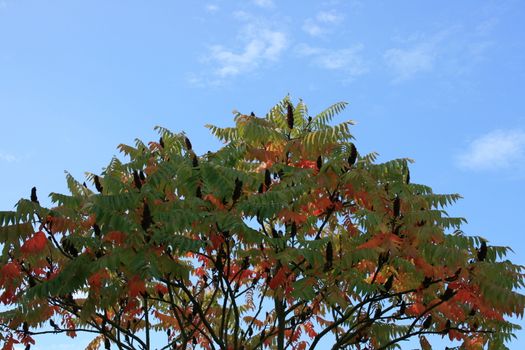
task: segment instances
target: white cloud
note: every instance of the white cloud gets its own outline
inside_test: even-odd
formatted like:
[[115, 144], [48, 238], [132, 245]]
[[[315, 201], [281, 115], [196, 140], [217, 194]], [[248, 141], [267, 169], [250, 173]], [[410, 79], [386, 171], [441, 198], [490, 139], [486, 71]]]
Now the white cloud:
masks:
[[460, 75], [472, 72], [477, 64], [486, 60], [496, 44], [490, 34], [498, 23], [498, 18], [492, 17], [475, 26], [453, 25], [442, 28], [436, 32], [427, 34], [417, 33], [392, 39], [398, 44], [386, 50], [383, 55], [384, 62], [393, 78], [393, 82], [399, 82], [411, 79], [425, 73], [437, 72], [441, 78], [445, 76], [452, 77], [456, 80]]
[[384, 59], [388, 67], [391, 69], [395, 76], [395, 81], [401, 81], [409, 79], [419, 73], [432, 70], [437, 53], [436, 52], [432, 44], [423, 43], [407, 49], [393, 48], [386, 51], [384, 55]]
[[17, 157], [11, 154], [3, 152], [0, 151], [0, 161], [4, 161], [10, 163], [17, 161]]
[[344, 17], [340, 14], [333, 10], [331, 11], [321, 11], [313, 18], [307, 18], [304, 22], [302, 28], [305, 32], [312, 36], [321, 36], [326, 33], [330, 32], [331, 27], [340, 23], [343, 21]]
[[274, 4], [272, 0], [252, 0], [252, 2], [256, 5], [260, 7], [264, 7], [266, 8], [273, 7]]
[[278, 60], [282, 52], [287, 46], [287, 40], [286, 36], [283, 32], [267, 29], [254, 28], [249, 26], [245, 28], [246, 42], [240, 52], [236, 52], [221, 45], [213, 45], [210, 49], [210, 60], [215, 62], [218, 66], [215, 71], [216, 75], [222, 78], [230, 77], [253, 70], [266, 62], [274, 62]]
[[329, 23], [334, 24], [339, 23], [343, 20], [343, 16], [334, 11], [322, 11], [318, 13], [316, 17], [317, 21], [321, 22], [322, 23]]
[[525, 132], [521, 130], [495, 130], [471, 141], [467, 149], [461, 154], [457, 155], [457, 162], [460, 167], [471, 170], [493, 170], [505, 168], [510, 168], [521, 164], [525, 159]]
[[321, 68], [331, 70], [340, 70], [345, 72], [349, 77], [355, 77], [368, 72], [368, 68], [362, 56], [363, 44], [358, 44], [352, 47], [339, 49], [329, 49], [314, 47], [304, 44], [296, 46], [296, 52], [301, 56], [311, 57], [313, 64]]
[[325, 33], [325, 29], [315, 22], [314, 20], [310, 19], [306, 19], [302, 27], [303, 31], [307, 33], [312, 36], [320, 36]]
[[217, 5], [213, 4], [206, 4], [205, 6], [205, 10], [208, 12], [213, 13], [218, 11], [219, 9], [219, 7]]
[[196, 87], [215, 86], [220, 86], [235, 76], [263, 69], [279, 61], [285, 50], [289, 45], [288, 36], [281, 23], [277, 24], [270, 22], [264, 18], [242, 10], [232, 12], [232, 17], [242, 23], [237, 26], [237, 33], [233, 38], [229, 37], [230, 43], [216, 43], [208, 46], [208, 52], [199, 59], [210, 68], [197, 72], [187, 72], [186, 79], [188, 83]]

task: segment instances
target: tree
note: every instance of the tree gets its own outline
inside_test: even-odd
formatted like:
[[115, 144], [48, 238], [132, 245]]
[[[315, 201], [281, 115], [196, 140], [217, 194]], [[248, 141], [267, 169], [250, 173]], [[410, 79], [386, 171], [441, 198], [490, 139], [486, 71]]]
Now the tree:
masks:
[[352, 140], [349, 121], [332, 126], [331, 119], [347, 106], [339, 102], [312, 118], [302, 100], [294, 106], [287, 96], [263, 118], [236, 113], [234, 127], [207, 126], [225, 145], [220, 149], [197, 157], [188, 138], [159, 127], [160, 141], [147, 144], [137, 140], [135, 146], [119, 145], [129, 161], [113, 158], [101, 175], [88, 174], [94, 189], [66, 175], [70, 195], [51, 193], [52, 208], [41, 207], [34, 187], [29, 199], [20, 199], [14, 212], [0, 212], [1, 267], [0, 272], [0, 300], [8, 310], [0, 313], [1, 338], [4, 350], [13, 349], [13, 343], [34, 344], [34, 338], [41, 333], [65, 333], [73, 338], [77, 332], [92, 332], [96, 336], [88, 348], [152, 349], [152, 338], [163, 349], [317, 349], [322, 339], [329, 338], [334, 349], [392, 349], [408, 338], [419, 337], [423, 349], [431, 349], [425, 335], [438, 335], [462, 342], [463, 349], [502, 349], [518, 327], [508, 320], [510, 316], [523, 316], [525, 297], [515, 291], [524, 285], [523, 268], [503, 259], [510, 248], [488, 245], [484, 238], [465, 236], [460, 229], [463, 219], [448, 216], [443, 208], [461, 197], [456, 194], [436, 194], [427, 186], [410, 182], [409, 159], [398, 159], [376, 165], [376, 154], [359, 154]]

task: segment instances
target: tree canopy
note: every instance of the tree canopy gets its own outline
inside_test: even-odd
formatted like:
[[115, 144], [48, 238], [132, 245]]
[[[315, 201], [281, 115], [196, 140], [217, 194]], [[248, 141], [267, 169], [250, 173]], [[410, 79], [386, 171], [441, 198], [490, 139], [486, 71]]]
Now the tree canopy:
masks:
[[0, 317], [0, 341], [6, 350], [21, 342], [29, 349], [39, 334], [90, 332], [95, 336], [87, 348], [150, 349], [154, 346], [160, 349], [318, 349], [328, 338], [332, 349], [400, 349], [403, 340], [418, 337], [423, 349], [432, 349], [427, 335], [438, 335], [455, 341], [464, 349], [503, 349], [518, 327], [509, 321], [510, 317], [523, 315], [525, 297], [517, 292], [524, 286], [523, 268], [504, 258], [510, 248], [491, 245], [482, 237], [464, 235], [460, 228], [465, 219], [449, 216], [444, 209], [461, 197], [457, 194], [435, 194], [429, 186], [411, 182], [408, 158], [376, 163], [376, 154], [361, 154], [352, 142], [351, 121], [334, 124], [331, 120], [347, 106], [339, 102], [312, 117], [302, 100], [295, 104], [287, 96], [262, 117], [235, 112], [234, 127], [207, 126], [225, 145], [217, 151], [197, 156], [187, 135], [158, 127], [160, 141], [118, 146], [127, 160], [114, 157], [101, 174], [87, 174], [88, 185], [66, 175], [69, 194], [50, 193], [53, 208], [41, 207], [36, 189], [18, 202], [15, 211], [0, 211], [0, 300], [4, 305]]

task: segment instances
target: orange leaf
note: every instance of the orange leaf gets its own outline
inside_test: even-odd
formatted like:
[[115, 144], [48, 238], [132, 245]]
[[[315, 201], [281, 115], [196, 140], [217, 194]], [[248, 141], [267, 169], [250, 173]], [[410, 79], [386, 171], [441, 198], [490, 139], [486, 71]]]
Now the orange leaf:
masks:
[[286, 279], [286, 274], [283, 268], [281, 267], [277, 272], [275, 276], [273, 277], [269, 283], [269, 287], [274, 290], [278, 287], [281, 286]]
[[279, 214], [283, 219], [285, 221], [292, 221], [296, 223], [296, 224], [300, 224], [304, 223], [307, 219], [307, 215], [299, 213], [286, 208], [282, 210]]
[[311, 322], [305, 322], [303, 326], [304, 329], [310, 338], [315, 338], [313, 337], [317, 336], [317, 332], [315, 331]]
[[306, 160], [302, 160], [298, 162], [295, 165], [300, 168], [306, 168], [317, 169], [317, 166], [316, 161]]
[[21, 252], [25, 254], [31, 254], [38, 253], [44, 250], [47, 244], [47, 239], [45, 235], [42, 231], [38, 231], [40, 232], [35, 233], [32, 237], [25, 241], [21, 248], [20, 249]]
[[88, 280], [89, 285], [96, 291], [99, 291], [102, 286], [103, 280], [109, 278], [109, 273], [104, 269], [99, 271], [98, 271], [89, 277]]
[[146, 290], [145, 286], [145, 282], [142, 280], [137, 276], [134, 276], [129, 280], [128, 284], [129, 292], [130, 297], [135, 297], [142, 293]]
[[389, 233], [380, 233], [368, 241], [358, 246], [357, 249], [374, 248], [381, 246], [385, 243], [390, 243], [390, 244], [395, 246], [399, 246], [402, 242], [401, 238], [393, 234]]
[[225, 208], [223, 203], [218, 198], [211, 194], [206, 194], [203, 198], [204, 200], [208, 200], [218, 208], [220, 209], [224, 209]]
[[117, 244], [120, 245], [124, 243], [126, 238], [126, 234], [120, 231], [110, 231], [105, 235], [103, 240], [107, 242], [112, 242]]
[[422, 314], [426, 309], [424, 305], [420, 303], [415, 303], [407, 308], [406, 310], [406, 314], [413, 316], [418, 316]]

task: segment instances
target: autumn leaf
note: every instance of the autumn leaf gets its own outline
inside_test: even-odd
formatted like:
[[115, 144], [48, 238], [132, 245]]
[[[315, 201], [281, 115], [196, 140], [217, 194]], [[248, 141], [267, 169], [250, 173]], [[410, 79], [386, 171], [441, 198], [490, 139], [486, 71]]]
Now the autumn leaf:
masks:
[[22, 253], [27, 254], [36, 254], [42, 252], [46, 247], [47, 243], [47, 239], [43, 231], [39, 231], [34, 234], [34, 235], [24, 242], [20, 249]]
[[269, 284], [268, 284], [270, 288], [274, 290], [281, 286], [282, 286], [286, 279], [286, 273], [285, 268], [281, 267], [277, 272], [274, 277], [270, 280]]
[[357, 249], [368, 249], [380, 247], [392, 247], [399, 248], [402, 242], [401, 238], [393, 234], [389, 233], [379, 233], [381, 234], [376, 234], [373, 238], [366, 242], [358, 246], [357, 245]]
[[133, 276], [128, 282], [128, 285], [129, 295], [131, 298], [136, 297], [141, 294], [145, 292], [146, 288], [144, 280], [140, 279], [141, 278], [137, 276]]

